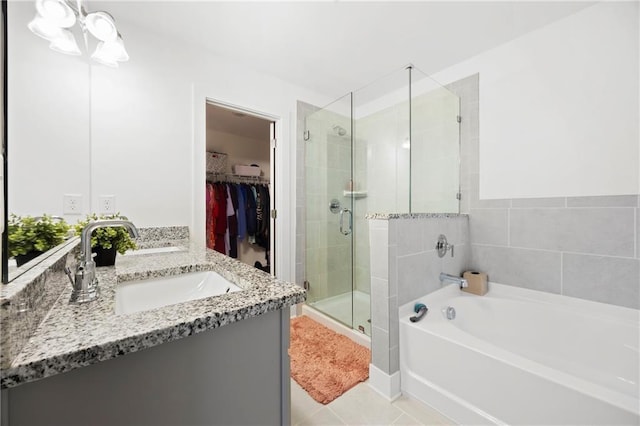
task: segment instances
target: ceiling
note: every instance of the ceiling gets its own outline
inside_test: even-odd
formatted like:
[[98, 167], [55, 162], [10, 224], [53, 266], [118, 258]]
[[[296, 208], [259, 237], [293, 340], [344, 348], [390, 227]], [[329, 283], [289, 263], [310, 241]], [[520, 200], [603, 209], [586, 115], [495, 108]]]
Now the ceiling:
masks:
[[336, 97], [359, 88], [410, 63], [428, 74], [432, 74], [535, 29], [572, 14], [594, 3], [570, 1], [566, 2], [481, 1], [365, 2], [265, 2], [157, 1], [89, 1], [88, 10], [106, 10], [114, 16], [117, 22], [128, 21], [151, 31], [161, 32], [286, 81], [330, 97]]
[[[270, 136], [270, 121], [247, 114], [208, 103], [206, 106], [206, 129], [240, 136], [256, 140], [268, 141]], [[213, 151], [213, 147], [207, 147], [207, 151]]]

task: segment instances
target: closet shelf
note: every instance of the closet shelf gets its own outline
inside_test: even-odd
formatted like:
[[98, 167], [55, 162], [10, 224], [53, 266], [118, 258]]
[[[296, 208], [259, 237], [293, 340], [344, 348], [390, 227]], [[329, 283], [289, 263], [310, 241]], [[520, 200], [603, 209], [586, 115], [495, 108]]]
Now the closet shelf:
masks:
[[367, 195], [367, 191], [363, 190], [359, 191], [350, 191], [344, 190], [343, 192], [343, 196], [346, 197], [353, 197], [351, 198], [356, 199], [365, 198]]
[[248, 183], [269, 183], [269, 179], [259, 176], [241, 175], [224, 173], [206, 172], [207, 179], [221, 181], [229, 182]]

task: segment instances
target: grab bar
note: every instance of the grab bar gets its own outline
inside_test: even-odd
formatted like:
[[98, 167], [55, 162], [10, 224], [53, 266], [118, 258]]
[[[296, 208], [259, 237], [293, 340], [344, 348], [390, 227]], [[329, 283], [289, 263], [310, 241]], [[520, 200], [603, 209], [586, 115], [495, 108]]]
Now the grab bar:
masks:
[[[340, 232], [344, 235], [349, 235], [352, 231], [352, 214], [350, 210], [346, 208], [345, 208], [340, 211]], [[344, 215], [345, 211], [349, 213], [349, 226], [347, 230], [345, 232], [343, 223], [344, 221]]]

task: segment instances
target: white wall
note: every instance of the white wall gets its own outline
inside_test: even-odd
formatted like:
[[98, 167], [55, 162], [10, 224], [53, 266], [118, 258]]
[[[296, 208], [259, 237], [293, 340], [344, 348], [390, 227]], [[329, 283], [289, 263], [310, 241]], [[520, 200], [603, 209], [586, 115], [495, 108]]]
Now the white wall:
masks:
[[480, 76], [480, 197], [484, 199], [637, 194], [640, 187], [638, 137], [639, 50], [638, 23], [638, 2], [600, 3], [434, 75], [435, 79], [445, 84], [478, 72]]

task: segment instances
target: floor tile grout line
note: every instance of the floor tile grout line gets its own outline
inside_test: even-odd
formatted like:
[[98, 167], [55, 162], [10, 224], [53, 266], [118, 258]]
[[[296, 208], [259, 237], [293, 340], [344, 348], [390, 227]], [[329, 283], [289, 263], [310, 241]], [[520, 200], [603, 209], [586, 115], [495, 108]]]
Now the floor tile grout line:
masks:
[[315, 409], [308, 417], [310, 418], [321, 411], [322, 409], [323, 408], [327, 406], [319, 403], [321, 405]]
[[344, 420], [341, 416], [330, 407], [329, 408], [329, 404], [327, 404], [326, 407], [330, 412], [342, 422], [342, 424], [346, 425], [350, 424]]

